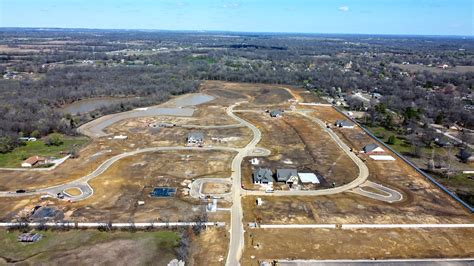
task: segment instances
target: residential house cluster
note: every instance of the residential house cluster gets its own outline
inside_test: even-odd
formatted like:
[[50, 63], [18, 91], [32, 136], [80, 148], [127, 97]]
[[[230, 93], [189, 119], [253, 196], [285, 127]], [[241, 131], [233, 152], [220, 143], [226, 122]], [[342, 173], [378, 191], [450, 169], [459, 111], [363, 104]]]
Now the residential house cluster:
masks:
[[295, 169], [276, 169], [276, 176], [271, 169], [267, 168], [258, 168], [253, 171], [252, 178], [254, 184], [268, 185], [272, 186], [275, 180], [280, 183], [286, 183], [290, 188], [294, 185], [301, 184], [320, 184], [318, 177], [313, 173], [300, 173]]

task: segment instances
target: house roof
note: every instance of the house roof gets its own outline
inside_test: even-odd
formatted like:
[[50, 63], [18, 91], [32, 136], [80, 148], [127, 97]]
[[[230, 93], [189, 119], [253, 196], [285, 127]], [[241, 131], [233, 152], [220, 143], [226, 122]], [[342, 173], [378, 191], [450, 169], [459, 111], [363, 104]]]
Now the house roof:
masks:
[[309, 183], [318, 184], [320, 183], [316, 175], [317, 174], [311, 173], [298, 173], [298, 175], [302, 183]]
[[380, 147], [377, 144], [373, 143], [372, 143], [367, 145], [363, 148], [363, 150], [365, 153], [373, 151], [378, 148]]
[[341, 127], [348, 126], [354, 126], [354, 123], [351, 122], [347, 120], [337, 120], [336, 123], [336, 125]]
[[298, 174], [296, 169], [277, 169], [276, 176], [277, 174], [277, 181], [283, 182], [287, 181], [290, 177], [295, 176], [299, 175]]
[[253, 171], [253, 178], [254, 182], [273, 182], [273, 174], [271, 170], [267, 168], [259, 168]]
[[188, 140], [190, 139], [199, 140], [203, 140], [204, 137], [202, 132], [191, 132], [193, 133], [189, 133], [188, 136]]
[[282, 111], [278, 110], [272, 110], [271, 112], [270, 110], [270, 115], [273, 116], [277, 116], [282, 114]]
[[33, 165], [40, 161], [44, 161], [46, 159], [42, 157], [36, 155], [36, 156], [29, 157], [29, 158], [24, 161], [23, 162], [23, 163], [27, 163]]

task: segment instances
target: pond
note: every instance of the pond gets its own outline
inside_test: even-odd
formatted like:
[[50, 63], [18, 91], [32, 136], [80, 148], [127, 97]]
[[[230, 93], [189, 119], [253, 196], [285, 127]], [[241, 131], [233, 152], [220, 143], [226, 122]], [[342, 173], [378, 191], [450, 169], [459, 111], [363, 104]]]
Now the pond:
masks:
[[87, 113], [98, 109], [102, 107], [105, 107], [124, 102], [127, 102], [134, 97], [101, 97], [99, 98], [94, 98], [81, 100], [68, 104], [61, 108], [60, 107], [61, 112], [68, 113], [74, 115]]
[[[174, 116], [191, 117], [195, 111], [194, 106], [213, 100], [213, 96], [208, 95], [201, 93], [196, 93], [192, 94], [187, 94], [173, 99], [162, 105], [140, 108], [133, 110], [104, 116], [83, 125], [78, 130], [83, 134], [92, 137], [101, 137], [109, 135], [102, 131], [107, 127], [115, 123], [125, 119], [156, 116]], [[182, 107], [186, 106], [186, 108]]]

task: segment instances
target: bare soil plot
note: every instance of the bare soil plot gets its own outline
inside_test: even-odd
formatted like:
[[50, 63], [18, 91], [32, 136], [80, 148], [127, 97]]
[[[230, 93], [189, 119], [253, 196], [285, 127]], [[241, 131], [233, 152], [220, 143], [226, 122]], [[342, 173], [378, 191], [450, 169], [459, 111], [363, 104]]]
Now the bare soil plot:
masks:
[[[234, 147], [244, 147], [251, 139], [251, 132], [247, 127], [225, 128], [212, 129], [208, 128], [192, 128], [174, 127], [168, 128], [164, 127], [160, 128], [153, 128], [149, 125], [161, 121], [168, 123], [173, 123], [173, 120], [169, 120], [157, 118], [142, 118], [136, 119], [123, 120], [107, 128], [107, 132], [116, 135], [125, 135], [129, 138], [125, 140], [110, 140], [106, 137], [102, 139], [112, 147], [119, 147], [123, 150], [129, 150], [138, 148], [142, 148], [164, 146], [184, 146], [186, 143], [186, 139], [189, 133], [198, 131], [204, 133], [204, 145], [208, 145]], [[219, 141], [213, 141], [213, 137], [219, 139]], [[236, 124], [235, 120], [232, 124]]]
[[[246, 231], [246, 238], [245, 250], [241, 261], [241, 265], [259, 265], [257, 260], [290, 259], [388, 259], [446, 258], [471, 257], [474, 252], [474, 247], [472, 243], [474, 239], [474, 229], [375, 229], [353, 230], [327, 229], [254, 229]], [[254, 260], [250, 256], [255, 256]]]
[[207, 194], [221, 194], [230, 192], [231, 187], [227, 184], [221, 183], [211, 183], [207, 182], [203, 184], [202, 189], [202, 193]]
[[72, 196], [77, 196], [82, 194], [82, 192], [77, 188], [71, 188], [66, 190], [65, 189], [65, 193], [66, 193]]
[[380, 223], [384, 224], [391, 223], [473, 223], [474, 219], [471, 214], [459, 206], [451, 205], [449, 201], [445, 204], [441, 203], [435, 205], [430, 202], [405, 203], [405, 202], [392, 204], [375, 200], [352, 193], [343, 193], [333, 195], [323, 196], [277, 197], [269, 196], [261, 197], [264, 205], [256, 206], [256, 197], [244, 197], [242, 201], [245, 222], [258, 222], [266, 224], [340, 224], [363, 223], [371, 224]]
[[[113, 166], [102, 175], [94, 179], [90, 183], [94, 190], [94, 195], [87, 199], [76, 203], [72, 207], [71, 219], [104, 219], [109, 216], [121, 221], [131, 219], [145, 222], [151, 219], [178, 221], [176, 220], [192, 220], [204, 212], [203, 203], [190, 198], [187, 193], [187, 185], [184, 181], [202, 177], [228, 177], [230, 173], [230, 162], [235, 154], [228, 152], [203, 152], [182, 151], [178, 152], [168, 152], [144, 154], [125, 159]], [[177, 196], [166, 198], [150, 198], [149, 194], [154, 187], [177, 187]], [[140, 206], [136, 205], [138, 201], [144, 201], [146, 205]]]
[[[253, 167], [265, 167], [274, 170], [278, 168], [294, 168], [300, 171], [316, 172], [321, 177], [321, 184], [314, 187], [314, 189], [318, 189], [331, 187], [333, 182], [338, 186], [348, 183], [357, 177], [358, 173], [358, 169], [351, 159], [337, 145], [328, 134], [323, 131], [320, 126], [308, 119], [298, 114], [286, 113], [280, 118], [271, 118], [267, 113], [252, 113], [242, 112], [237, 114], [243, 118], [256, 125], [262, 132], [262, 139], [259, 145], [271, 150], [272, 154], [267, 157], [259, 158], [260, 162], [259, 165]], [[251, 166], [248, 159], [243, 162], [243, 182], [245, 187], [252, 188], [251, 181]]]
[[[27, 197], [3, 198], [0, 204], [0, 220], [8, 221], [22, 217], [27, 217], [29, 212], [36, 206], [53, 206], [59, 208], [65, 215], [65, 219], [76, 221], [127, 221], [131, 220], [146, 222], [158, 220], [164, 221], [191, 220], [204, 213], [203, 203], [189, 197], [186, 192], [189, 184], [193, 178], [206, 177], [230, 177], [230, 164], [235, 154], [230, 152], [196, 151], [185, 151], [175, 152], [171, 151], [142, 154], [123, 159], [117, 162], [101, 175], [89, 182], [94, 191], [93, 195], [85, 200], [72, 203], [55, 199], [40, 201], [39, 196]], [[172, 187], [177, 188], [176, 196], [168, 198], [150, 198], [149, 194], [154, 187]], [[145, 201], [145, 205], [138, 207], [138, 201]]]
[[191, 256], [190, 265], [207, 265], [211, 266], [218, 265], [225, 265], [230, 238], [229, 240], [230, 235], [226, 228], [209, 228], [201, 233], [191, 244]]
[[231, 104], [242, 100], [248, 101], [250, 103], [245, 103], [238, 107], [241, 109], [260, 108], [269, 108], [282, 105], [288, 107], [289, 105], [288, 100], [294, 99], [292, 94], [288, 92], [285, 88], [292, 88], [287, 86], [280, 86], [265, 84], [243, 83], [236, 83], [213, 81], [206, 81], [201, 86], [201, 91], [206, 92], [209, 90], [210, 95], [214, 92], [222, 97], [232, 97], [230, 102]]
[[[390, 151], [384, 148], [386, 155], [390, 155], [397, 159], [394, 161], [376, 161], [371, 159], [366, 155], [360, 155], [365, 162], [369, 169], [369, 180], [382, 184], [397, 190], [403, 194], [404, 200], [396, 204], [406, 207], [409, 214], [412, 215], [429, 210], [435, 213], [439, 211], [442, 217], [446, 209], [465, 211], [462, 206], [420, 174]], [[340, 138], [356, 151], [360, 151], [365, 145], [378, 142], [370, 137], [361, 128], [357, 127], [353, 129], [334, 129]], [[334, 121], [337, 119], [341, 119], [342, 115], [331, 107], [313, 107], [316, 111], [311, 114], [319, 118]], [[377, 145], [382, 146], [382, 144]]]

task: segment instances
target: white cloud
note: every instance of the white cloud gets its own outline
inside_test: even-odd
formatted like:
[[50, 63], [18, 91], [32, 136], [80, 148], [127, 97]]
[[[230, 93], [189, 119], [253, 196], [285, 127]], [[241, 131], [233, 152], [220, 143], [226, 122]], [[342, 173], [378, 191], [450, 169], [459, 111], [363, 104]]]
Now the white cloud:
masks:
[[234, 2], [225, 2], [227, 3], [223, 3], [222, 7], [225, 8], [238, 8], [242, 5], [240, 3]]
[[340, 11], [345, 12], [349, 11], [349, 7], [347, 6], [342, 6], [337, 9]]

